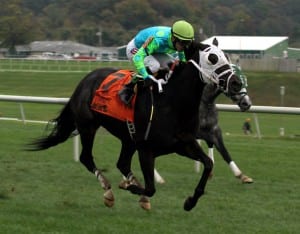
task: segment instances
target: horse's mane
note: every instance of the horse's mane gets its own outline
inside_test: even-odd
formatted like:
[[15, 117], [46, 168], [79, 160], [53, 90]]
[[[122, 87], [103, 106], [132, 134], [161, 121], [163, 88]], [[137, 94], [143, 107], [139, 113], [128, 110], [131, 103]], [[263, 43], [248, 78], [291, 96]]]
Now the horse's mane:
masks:
[[206, 49], [206, 48], [210, 46], [208, 44], [204, 44], [200, 42], [194, 41], [193, 40], [191, 44], [187, 49], [186, 47], [184, 51], [186, 59], [188, 60], [192, 58], [192, 57], [195, 53], [195, 51], [200, 51], [198, 50], [202, 51]]

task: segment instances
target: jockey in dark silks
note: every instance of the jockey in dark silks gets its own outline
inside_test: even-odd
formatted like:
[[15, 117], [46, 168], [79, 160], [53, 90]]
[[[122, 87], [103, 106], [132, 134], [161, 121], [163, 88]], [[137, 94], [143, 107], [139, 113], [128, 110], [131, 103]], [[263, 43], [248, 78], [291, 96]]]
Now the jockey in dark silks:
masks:
[[[174, 23], [172, 27], [160, 26], [149, 27], [140, 31], [127, 45], [126, 52], [128, 59], [132, 61], [135, 68], [139, 76], [143, 78], [145, 82], [145, 86], [150, 86], [152, 83], [152, 79], [156, 74], [160, 68], [167, 68], [167, 64], [175, 59], [170, 54], [177, 54], [178, 59], [184, 62], [186, 61], [183, 49], [189, 46], [194, 38], [194, 30], [191, 24], [183, 20], [181, 20]], [[131, 79], [133, 80], [122, 89], [119, 94], [120, 98], [125, 104], [129, 104], [134, 93], [133, 88], [138, 79]]]

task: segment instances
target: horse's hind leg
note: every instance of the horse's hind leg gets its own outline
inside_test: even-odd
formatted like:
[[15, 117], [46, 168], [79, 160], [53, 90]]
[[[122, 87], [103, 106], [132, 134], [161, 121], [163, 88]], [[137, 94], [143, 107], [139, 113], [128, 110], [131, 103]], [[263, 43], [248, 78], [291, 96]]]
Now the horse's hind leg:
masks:
[[[136, 146], [131, 141], [126, 143], [122, 141], [122, 145], [120, 154], [119, 159], [117, 163], [117, 167], [123, 175], [123, 180], [119, 183], [119, 188], [126, 190], [127, 190], [128, 186], [133, 185], [143, 188], [141, 184], [133, 174], [131, 170], [131, 166], [132, 158], [136, 150]], [[146, 210], [150, 210], [151, 208], [150, 199], [147, 197], [142, 195], [140, 198], [139, 203], [142, 208]]]
[[93, 145], [96, 132], [97, 128], [90, 128], [86, 127], [83, 129], [78, 129], [79, 131], [82, 145], [82, 149], [80, 157], [80, 161], [91, 173], [95, 174], [95, 175], [100, 183], [102, 188], [105, 190], [104, 197], [104, 204], [109, 207], [112, 207], [114, 204], [114, 198], [111, 187], [110, 183], [102, 173], [101, 170], [96, 167], [93, 157], [92, 152]]

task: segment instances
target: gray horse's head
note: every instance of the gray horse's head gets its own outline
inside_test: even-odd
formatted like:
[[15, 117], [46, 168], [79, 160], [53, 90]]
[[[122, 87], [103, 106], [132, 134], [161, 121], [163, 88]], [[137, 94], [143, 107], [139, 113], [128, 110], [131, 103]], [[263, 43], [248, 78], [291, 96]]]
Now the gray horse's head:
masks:
[[203, 81], [206, 83], [213, 83], [217, 84], [219, 90], [220, 90], [226, 94], [230, 95], [234, 95], [238, 93], [241, 89], [242, 84], [240, 79], [235, 74], [230, 66], [229, 62], [224, 53], [224, 52], [214, 44], [209, 46], [200, 52], [199, 67]]
[[[230, 66], [229, 62], [224, 53], [217, 45], [217, 41], [216, 39], [212, 45], [200, 43], [195, 41], [191, 44], [189, 48], [185, 49], [185, 53], [186, 59], [194, 65], [199, 71], [199, 76], [203, 83], [210, 84], [208, 83], [213, 83], [217, 85], [218, 90], [226, 94], [235, 95], [241, 88], [242, 84], [240, 80], [234, 73]], [[198, 49], [199, 53], [194, 54]]]
[[247, 88], [248, 86], [247, 82], [247, 78], [242, 72], [240, 67], [234, 64], [231, 64], [231, 67], [233, 71], [239, 78], [242, 84], [242, 86], [240, 90], [235, 94], [231, 95], [228, 95], [231, 99], [234, 102], [238, 105], [241, 110], [241, 111], [245, 111], [249, 110], [252, 104], [252, 102], [247, 92]]

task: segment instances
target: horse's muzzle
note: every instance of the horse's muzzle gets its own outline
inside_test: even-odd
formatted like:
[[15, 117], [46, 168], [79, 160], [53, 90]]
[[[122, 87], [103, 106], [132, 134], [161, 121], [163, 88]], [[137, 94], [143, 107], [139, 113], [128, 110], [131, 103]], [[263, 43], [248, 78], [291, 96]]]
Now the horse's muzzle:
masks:
[[242, 112], [244, 112], [250, 109], [250, 108], [252, 104], [252, 103], [249, 96], [247, 95], [243, 96], [243, 97], [238, 104], [239, 107]]

